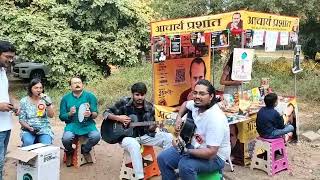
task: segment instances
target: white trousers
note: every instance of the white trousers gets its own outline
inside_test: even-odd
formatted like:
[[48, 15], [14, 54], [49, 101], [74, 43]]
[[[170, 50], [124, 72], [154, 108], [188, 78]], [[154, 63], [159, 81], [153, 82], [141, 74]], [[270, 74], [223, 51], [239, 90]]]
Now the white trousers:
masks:
[[135, 174], [135, 177], [138, 179], [144, 178], [143, 166], [142, 157], [140, 150], [140, 145], [144, 145], [157, 146], [166, 149], [172, 146], [172, 142], [173, 138], [172, 134], [164, 132], [156, 132], [155, 137], [147, 136], [149, 135], [144, 135], [140, 137], [132, 138], [134, 137], [125, 137], [122, 141], [120, 145], [128, 153], [129, 153], [132, 163]]

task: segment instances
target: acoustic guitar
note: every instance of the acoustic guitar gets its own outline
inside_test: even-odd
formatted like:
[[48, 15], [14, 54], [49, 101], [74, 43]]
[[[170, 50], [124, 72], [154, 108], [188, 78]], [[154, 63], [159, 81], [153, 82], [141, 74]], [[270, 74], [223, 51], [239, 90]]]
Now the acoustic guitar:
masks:
[[158, 123], [154, 121], [135, 122], [131, 122], [127, 125], [126, 126], [122, 123], [117, 121], [108, 120], [104, 120], [101, 126], [101, 136], [103, 140], [110, 144], [113, 144], [121, 142], [124, 137], [132, 137], [133, 135], [133, 128], [135, 127], [148, 126], [153, 125]]
[[176, 135], [175, 140], [175, 141], [177, 145], [177, 151], [181, 154], [183, 153], [185, 148], [186, 148], [186, 145], [190, 144], [196, 128], [196, 126], [193, 120], [194, 119], [188, 118], [184, 121], [183, 121], [181, 125], [180, 132]]

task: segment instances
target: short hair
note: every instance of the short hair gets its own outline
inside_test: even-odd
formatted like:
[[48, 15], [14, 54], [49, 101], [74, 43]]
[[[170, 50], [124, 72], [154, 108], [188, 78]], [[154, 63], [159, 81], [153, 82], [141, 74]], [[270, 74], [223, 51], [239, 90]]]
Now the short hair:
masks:
[[239, 14], [241, 19], [241, 15], [240, 12], [235, 12], [232, 16], [233, 19], [233, 16], [238, 14], [238, 16]]
[[277, 94], [273, 93], [270, 93], [266, 95], [264, 99], [264, 100], [266, 107], [275, 107], [275, 105], [277, 101], [278, 97]]
[[202, 63], [204, 67], [204, 76], [206, 76], [206, 67], [205, 63], [203, 59], [199, 57], [197, 57], [193, 59], [190, 65], [189, 72], [191, 78], [191, 71], [192, 65], [196, 63], [197, 64], [201, 64]]
[[0, 41], [0, 55], [4, 52], [16, 52], [16, 49], [15, 48], [10, 42], [6, 41]]
[[[43, 87], [43, 84], [41, 80], [42, 79], [37, 78], [33, 78], [35, 79], [32, 79], [28, 85], [27, 89], [27, 93], [30, 98], [33, 94], [32, 93], [32, 87], [39, 83], [41, 83]], [[44, 93], [44, 90], [41, 92]]]
[[210, 81], [203, 79], [202, 79], [200, 80], [195, 84], [198, 85], [203, 85], [207, 87], [207, 92], [208, 90], [209, 95], [213, 95], [213, 98], [211, 102], [210, 107], [214, 105], [214, 104], [219, 101], [216, 98], [216, 91], [214, 87], [210, 82]]
[[146, 83], [140, 82], [136, 82], [138, 83], [133, 84], [131, 88], [132, 95], [134, 93], [146, 94], [147, 92], [147, 88], [145, 84]]
[[71, 81], [73, 78], [77, 78], [81, 80], [82, 84], [84, 80], [83, 81], [83, 77], [79, 76], [74, 76], [70, 78], [68, 82], [69, 84], [70, 85], [71, 85]]

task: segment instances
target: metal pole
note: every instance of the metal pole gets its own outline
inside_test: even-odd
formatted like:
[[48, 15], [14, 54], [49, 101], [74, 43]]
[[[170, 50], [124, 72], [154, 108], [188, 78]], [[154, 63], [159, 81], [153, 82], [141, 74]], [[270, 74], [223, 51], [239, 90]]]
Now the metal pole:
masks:
[[212, 83], [214, 87], [216, 87], [215, 84], [215, 78], [214, 80], [215, 76], [215, 70], [214, 66], [215, 68], [214, 55], [214, 48], [210, 47], [210, 48], [212, 52], [212, 56], [211, 60], [212, 66], [212, 78], [211, 76], [212, 80]]
[[[245, 36], [246, 35], [244, 29], [241, 34], [241, 48], [244, 48], [244, 44]], [[241, 98], [243, 98], [243, 83], [241, 80], [240, 92], [241, 90]]]

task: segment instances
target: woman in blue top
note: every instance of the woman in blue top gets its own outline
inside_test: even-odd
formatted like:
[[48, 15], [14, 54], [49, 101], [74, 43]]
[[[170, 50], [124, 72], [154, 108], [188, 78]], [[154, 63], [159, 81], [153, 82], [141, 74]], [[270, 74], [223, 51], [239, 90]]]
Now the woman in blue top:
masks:
[[40, 79], [32, 79], [28, 86], [28, 95], [20, 100], [20, 110], [19, 121], [21, 125], [22, 132], [21, 133], [22, 147], [31, 145], [35, 143], [52, 144], [53, 134], [50, 123], [49, 118], [52, 118], [54, 115], [54, 111], [51, 99], [47, 95], [43, 94], [44, 90]]

